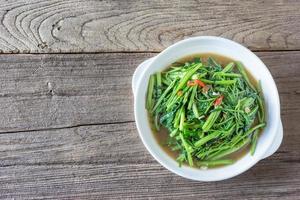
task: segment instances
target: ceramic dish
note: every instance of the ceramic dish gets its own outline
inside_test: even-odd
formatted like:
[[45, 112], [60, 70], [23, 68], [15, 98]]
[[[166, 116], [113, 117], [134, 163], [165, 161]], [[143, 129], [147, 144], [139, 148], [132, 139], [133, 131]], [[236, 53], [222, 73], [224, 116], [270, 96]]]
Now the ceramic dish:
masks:
[[[273, 154], [280, 146], [283, 136], [283, 130], [280, 115], [280, 105], [278, 92], [274, 81], [268, 69], [262, 61], [252, 52], [243, 46], [230, 40], [218, 37], [206, 36], [202, 36], [183, 40], [167, 48], [156, 56], [145, 61], [138, 66], [133, 76], [132, 85], [134, 96], [134, 111], [137, 128], [140, 136], [146, 148], [157, 161], [169, 170], [183, 177], [200, 181], [216, 181], [231, 178], [244, 172], [255, 165], [259, 161]], [[261, 81], [265, 103], [267, 118], [267, 125], [259, 138], [255, 154], [252, 156], [248, 153], [232, 165], [204, 170], [185, 166], [179, 167], [177, 162], [166, 153], [159, 145], [155, 139], [151, 131], [149, 122], [147, 116], [147, 111], [145, 108], [145, 97], [147, 90], [148, 81], [151, 74], [164, 69], [172, 63], [186, 56], [200, 53], [210, 53], [219, 54], [242, 62], [249, 72], [253, 75], [255, 79]]]

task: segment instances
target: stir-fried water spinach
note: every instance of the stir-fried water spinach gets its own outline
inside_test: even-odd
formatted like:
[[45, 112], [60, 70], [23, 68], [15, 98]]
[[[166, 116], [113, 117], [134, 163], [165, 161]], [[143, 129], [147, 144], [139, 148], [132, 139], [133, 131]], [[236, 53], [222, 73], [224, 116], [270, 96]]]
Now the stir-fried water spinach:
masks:
[[226, 66], [222, 66], [217, 61], [212, 58], [208, 58], [204, 63], [199, 58], [195, 58], [193, 61], [184, 63], [175, 63], [165, 71], [151, 75], [148, 86], [148, 90], [146, 100], [146, 107], [151, 117], [153, 124], [153, 128], [157, 131], [162, 127], [167, 128], [169, 135], [168, 144], [172, 150], [180, 152], [177, 159], [180, 165], [187, 162], [189, 166], [202, 167], [212, 167], [231, 164], [235, 161], [227, 156], [238, 151], [246, 146], [251, 145], [250, 151], [252, 155], [254, 154], [260, 130], [266, 126], [264, 104], [260, 84], [254, 85], [250, 80], [241, 62], [230, 62]]

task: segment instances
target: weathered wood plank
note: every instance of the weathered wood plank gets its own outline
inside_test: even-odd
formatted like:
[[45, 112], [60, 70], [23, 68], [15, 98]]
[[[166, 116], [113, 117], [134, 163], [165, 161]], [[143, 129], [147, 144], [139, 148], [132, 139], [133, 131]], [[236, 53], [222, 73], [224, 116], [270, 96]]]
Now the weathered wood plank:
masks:
[[[153, 160], [146, 151], [139, 138], [135, 127], [134, 122], [102, 125], [97, 125], [81, 126], [72, 128], [51, 130], [22, 132], [16, 133], [4, 133], [0, 134], [0, 167], [5, 167], [19, 165], [76, 164], [94, 164], [98, 165], [107, 164], [121, 164], [140, 163], [138, 164], [152, 163]], [[299, 158], [300, 154], [299, 149], [300, 138], [297, 136], [300, 129], [300, 125], [298, 121], [299, 117], [296, 115], [283, 115], [282, 118], [284, 126], [284, 140], [282, 145], [276, 158], [280, 161], [289, 162], [300, 162]]]
[[61, 129], [5, 134], [0, 134], [0, 167], [19, 165], [75, 164], [92, 164], [99, 165], [116, 163], [114, 164], [143, 163], [153, 162], [152, 160], [146, 152], [137, 134], [134, 122], [127, 123], [123, 123], [102, 125], [83, 126], [65, 129]]
[[212, 183], [205, 183], [190, 181], [174, 175], [164, 169], [158, 164], [149, 165], [145, 164], [115, 165], [73, 165], [63, 166], [59, 165], [47, 166], [19, 166], [7, 168], [1, 168], [1, 191], [0, 198], [5, 199], [11, 198], [20, 199], [184, 199], [203, 199], [207, 200], [214, 199], [272, 199], [285, 200], [298, 199], [300, 194], [299, 173], [299, 163], [291, 165], [288, 163], [281, 163], [273, 161], [260, 162], [261, 163], [255, 168], [236, 178], [222, 182]]
[[133, 120], [132, 107], [131, 77], [137, 64], [151, 55], [145, 54], [92, 54], [88, 55], [38, 55], [34, 56], [26, 55], [0, 55], [0, 108], [3, 112], [0, 118], [0, 130], [5, 131], [22, 130], [71, 126], [82, 124], [107, 123]]
[[[123, 54], [47, 55], [0, 55], [0, 109], [2, 113], [0, 117], [0, 189], [0, 199], [31, 199], [143, 199], [147, 198], [160, 199], [242, 199], [297, 199], [300, 195], [300, 173], [299, 148], [300, 138], [298, 134], [300, 129], [299, 116], [300, 97], [299, 93], [300, 83], [300, 52], [265, 52], [258, 54], [267, 65], [275, 78], [281, 95], [282, 113], [282, 118], [284, 126], [284, 139], [282, 145], [277, 153], [242, 175], [224, 182], [210, 183], [203, 183], [187, 180], [173, 174], [162, 167], [151, 157], [142, 144], [135, 129], [132, 112], [131, 76], [137, 64], [146, 58], [156, 54], [132, 53]], [[2, 133], [6, 131], [22, 131], [32, 129], [47, 129], [34, 131], [11, 133]], [[117, 85], [115, 79], [122, 83]]]
[[229, 38], [239, 42], [252, 49], [267, 50], [281, 50], [300, 49], [300, 35], [299, 16], [300, 2], [296, 0], [285, 0], [265, 1], [261, 0], [251, 1], [228, 1], [224, 0], [220, 1], [196, 1], [192, 0], [182, 1], [165, 1], [161, 0], [149, 1], [137, 1], [133, 0], [121, 1], [103, 1], [87, 0], [83, 1], [71, 0], [67, 1], [59, 0], [26, 0], [2, 0], [0, 11], [0, 50], [5, 53], [70, 52], [134, 51], [160, 51], [171, 44], [187, 37], [203, 35], [214, 35]]
[[[150, 163], [153, 161], [146, 152], [139, 138], [135, 128], [134, 122], [127, 122], [123, 123], [100, 125], [95, 125], [81, 126], [72, 128], [13, 133], [4, 133], [0, 134], [0, 167], [19, 165], [32, 165], [55, 164], [102, 164], [113, 163], [118, 164], [139, 163]], [[282, 161], [291, 162], [298, 162], [300, 137], [297, 137], [300, 127], [298, 120], [299, 114], [282, 115], [284, 127], [284, 141], [277, 158]]]
[[146, 151], [139, 138], [133, 122], [128, 123], [88, 126], [65, 129], [18, 133], [0, 134], [0, 199], [10, 198], [21, 199], [87, 199], [143, 199], [147, 198], [162, 199], [193, 199], [198, 198], [207, 199], [297, 199], [300, 194], [300, 176], [299, 145], [300, 139], [294, 129], [300, 129], [300, 124], [293, 116], [283, 115], [285, 134], [284, 141], [278, 153], [264, 161], [259, 162], [255, 167], [240, 176], [226, 181], [211, 183], [204, 183], [187, 180], [171, 173], [158, 164]]
[[[82, 55], [78, 54], [50, 55], [0, 55], [0, 109], [2, 113], [0, 116], [0, 132], [20, 131], [50, 128], [55, 128], [75, 126], [85, 124], [95, 124], [133, 121], [133, 101], [131, 89], [131, 77], [137, 65], [145, 59], [155, 55], [150, 53], [131, 53], [123, 54], [116, 53], [114, 54], [86, 54]], [[300, 62], [300, 52], [277, 52], [267, 53], [257, 53], [268, 66], [274, 76], [279, 88], [281, 99], [283, 115], [292, 115], [297, 116], [300, 112], [300, 70], [299, 66]]]

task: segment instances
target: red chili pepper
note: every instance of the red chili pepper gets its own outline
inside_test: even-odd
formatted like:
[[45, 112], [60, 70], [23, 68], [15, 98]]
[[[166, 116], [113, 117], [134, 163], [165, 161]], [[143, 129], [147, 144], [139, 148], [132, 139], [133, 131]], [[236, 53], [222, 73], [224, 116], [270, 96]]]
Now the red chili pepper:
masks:
[[224, 97], [222, 94], [220, 97], [219, 97], [215, 100], [214, 105], [215, 107], [220, 105], [221, 104]]
[[198, 79], [197, 78], [194, 82], [199, 85], [199, 86], [203, 88], [204, 86], [205, 88], [206, 84], [200, 80]]
[[187, 84], [187, 86], [195, 86], [196, 85], [195, 81], [188, 81]]
[[193, 86], [198, 85], [198, 86], [203, 88], [204, 87], [206, 86], [205, 83], [204, 84], [201, 80], [197, 79], [193, 81], [188, 81], [187, 84], [189, 86]]

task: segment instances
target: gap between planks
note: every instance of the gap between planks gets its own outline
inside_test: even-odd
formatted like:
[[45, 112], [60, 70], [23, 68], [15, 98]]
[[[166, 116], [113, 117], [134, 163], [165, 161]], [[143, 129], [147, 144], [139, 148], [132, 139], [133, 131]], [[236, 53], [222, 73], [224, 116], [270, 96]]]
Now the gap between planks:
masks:
[[[159, 53], [163, 51], [164, 49], [161, 51], [102, 51], [96, 52], [98, 51], [86, 52], [60, 52], [62, 53], [54, 52], [46, 52], [48, 53], [42, 52], [23, 53], [8, 53], [4, 52], [0, 53], [0, 55], [49, 55], [47, 54], [53, 55], [58, 54], [56, 55], [69, 54], [75, 54], [73, 55], [82, 54], [123, 54], [121, 53], [128, 54], [134, 54], [153, 53]], [[251, 51], [255, 53], [266, 52], [296, 52], [300, 51], [300, 49], [272, 49], [274, 50], [266, 49], [252, 50], [248, 48]]]
[[81, 127], [90, 126], [96, 126], [111, 125], [122, 124], [133, 123], [136, 121], [122, 121], [118, 122], [109, 122], [99, 123], [81, 124], [69, 126], [56, 127], [50, 128], [31, 129], [27, 130], [11, 131], [6, 131], [0, 132], [1, 135], [6, 134], [23, 133], [28, 132], [32, 132], [49, 131], [57, 130], [68, 129]]

